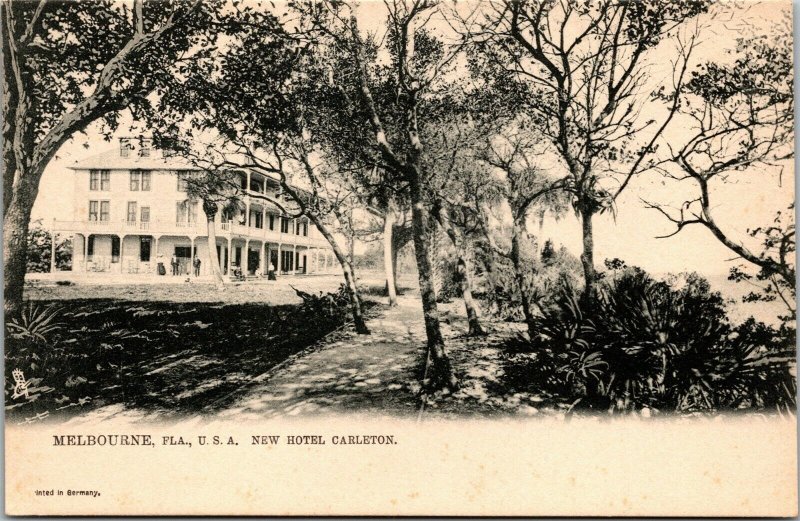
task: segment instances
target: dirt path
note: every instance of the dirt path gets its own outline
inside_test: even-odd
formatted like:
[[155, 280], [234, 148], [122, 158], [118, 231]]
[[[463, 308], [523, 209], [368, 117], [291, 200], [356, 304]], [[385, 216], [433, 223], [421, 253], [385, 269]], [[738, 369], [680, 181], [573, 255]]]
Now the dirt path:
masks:
[[219, 418], [258, 419], [287, 415], [294, 416], [302, 414], [353, 411], [361, 413], [377, 412], [386, 413], [413, 413], [417, 402], [414, 392], [415, 371], [424, 345], [424, 333], [421, 309], [417, 299], [410, 297], [401, 297], [396, 308], [384, 307], [368, 324], [371, 330], [371, 335], [359, 335], [349, 331], [330, 336], [322, 346], [314, 346], [261, 378], [262, 382], [251, 385], [244, 396], [220, 414]]
[[[291, 416], [349, 412], [382, 416], [417, 415], [420, 403], [417, 394], [419, 390], [418, 376], [425, 345], [424, 324], [418, 295], [400, 296], [397, 308], [382, 308], [380, 315], [368, 321], [372, 334], [367, 336], [347, 332], [321, 346], [300, 354], [250, 387], [241, 399], [219, 414], [218, 418], [244, 420]], [[539, 414], [537, 407], [546, 400], [537, 395], [508, 388], [502, 380], [504, 373], [502, 344], [521, 330], [518, 324], [491, 324], [488, 337], [470, 338], [465, 336], [467, 326], [460, 300], [441, 306], [442, 328], [454, 367], [461, 380], [462, 389], [454, 395], [436, 397], [427, 407], [426, 414], [454, 416], [501, 413]]]

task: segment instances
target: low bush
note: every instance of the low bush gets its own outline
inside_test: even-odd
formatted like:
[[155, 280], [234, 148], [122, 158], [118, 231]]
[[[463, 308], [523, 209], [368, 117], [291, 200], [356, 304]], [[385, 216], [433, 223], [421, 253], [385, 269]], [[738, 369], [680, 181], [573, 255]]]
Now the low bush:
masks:
[[[566, 282], [575, 287], [581, 279], [581, 268], [580, 261], [563, 247], [555, 251], [551, 242], [547, 240], [538, 259], [525, 259], [525, 267], [524, 282], [526, 286], [526, 292], [531, 298], [531, 304], [535, 307], [544, 301], [547, 296], [558, 292], [560, 286]], [[516, 280], [514, 266], [508, 258], [495, 258], [491, 270], [485, 273], [482, 286], [475, 295], [483, 301], [482, 308], [497, 319], [508, 321], [523, 321], [521, 294]]]
[[655, 280], [639, 268], [624, 268], [605, 278], [599, 285], [596, 300], [586, 309], [582, 308], [574, 286], [566, 282], [535, 323], [539, 333], [529, 344], [536, 355], [532, 378], [578, 407], [614, 411], [630, 411], [645, 408], [653, 410], [684, 412], [750, 408], [794, 409], [795, 405], [794, 352], [795, 330], [784, 325], [777, 329], [751, 319], [738, 326], [729, 324], [724, 300], [719, 293], [711, 291], [708, 282], [696, 274], [673, 278], [670, 283]]

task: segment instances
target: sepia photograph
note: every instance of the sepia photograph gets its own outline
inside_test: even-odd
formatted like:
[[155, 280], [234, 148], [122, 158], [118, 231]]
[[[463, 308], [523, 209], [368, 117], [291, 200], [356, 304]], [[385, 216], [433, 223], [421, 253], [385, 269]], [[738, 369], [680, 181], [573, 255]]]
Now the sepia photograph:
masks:
[[785, 0], [2, 0], [5, 434], [6, 514], [21, 515], [522, 515], [797, 516], [796, 313], [793, 5]]

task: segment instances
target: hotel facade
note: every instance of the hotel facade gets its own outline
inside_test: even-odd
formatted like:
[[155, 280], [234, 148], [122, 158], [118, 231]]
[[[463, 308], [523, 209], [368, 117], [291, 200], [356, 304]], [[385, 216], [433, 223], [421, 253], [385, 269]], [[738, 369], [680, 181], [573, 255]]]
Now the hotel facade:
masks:
[[[160, 276], [160, 272], [166, 271], [165, 280], [171, 276], [173, 255], [177, 258], [179, 275], [187, 276], [194, 273], [193, 258], [200, 258], [200, 276], [211, 276], [210, 253], [217, 255], [223, 275], [230, 277], [239, 272], [246, 278], [266, 278], [270, 263], [278, 274], [289, 275], [334, 272], [336, 261], [329, 244], [306, 217], [289, 218], [276, 205], [264, 200], [263, 195], [278, 200], [280, 186], [276, 179], [245, 170], [238, 173], [242, 191], [241, 208], [232, 212], [219, 211], [215, 218], [216, 245], [210, 248], [207, 233], [207, 221], [200, 201], [189, 198], [185, 177], [194, 169], [180, 157], [170, 157], [151, 147], [147, 139], [122, 138], [119, 148], [87, 158], [69, 167], [74, 179], [73, 219], [69, 221], [52, 221], [53, 237], [71, 236], [73, 252], [72, 272]], [[55, 270], [53, 249], [51, 272]]]

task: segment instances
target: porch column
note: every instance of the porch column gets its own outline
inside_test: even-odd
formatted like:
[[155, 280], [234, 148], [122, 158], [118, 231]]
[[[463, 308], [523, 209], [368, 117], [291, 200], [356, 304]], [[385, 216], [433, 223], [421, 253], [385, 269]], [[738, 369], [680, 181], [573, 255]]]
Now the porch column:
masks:
[[195, 244], [196, 236], [192, 236], [190, 239], [190, 260], [188, 268], [188, 276], [194, 275], [194, 260], [196, 255], [195, 252]]
[[119, 262], [120, 268], [120, 274], [123, 274], [125, 269], [124, 256], [124, 240], [126, 236], [127, 235], [122, 235], [118, 236], [120, 240]]
[[296, 242], [293, 246], [293, 274], [297, 274], [299, 261], [297, 253], [297, 247]]
[[51, 248], [50, 269], [50, 273], [53, 274], [55, 273], [55, 260], [57, 235], [54, 229], [51, 233]]
[[88, 245], [91, 234], [87, 233], [84, 237], [84, 251], [83, 260], [84, 266], [83, 271], [86, 272], [88, 271]]
[[250, 239], [246, 239], [245, 243], [245, 247], [243, 257], [240, 268], [242, 269], [242, 275], [246, 277], [249, 272], [249, 251]]
[[265, 243], [265, 248], [266, 252], [265, 257], [265, 273], [267, 273], [269, 266], [271, 262], [271, 249], [269, 243]]
[[230, 237], [227, 238], [226, 261], [226, 274], [230, 276], [231, 270], [231, 259], [232, 255], [231, 246], [231, 241]]
[[70, 270], [74, 272], [76, 263], [75, 260], [75, 252], [74, 248], [76, 244], [76, 235], [74, 232], [71, 236], [71, 243], [73, 247], [72, 258], [72, 260]]
[[277, 265], [276, 270], [279, 274], [282, 270], [282, 244], [278, 242], [277, 254], [278, 252], [277, 259]]
[[[259, 251], [260, 260], [262, 277], [266, 276], [267, 272], [266, 255], [266, 242], [264, 242], [260, 248]], [[263, 216], [262, 221], [263, 223]]]

